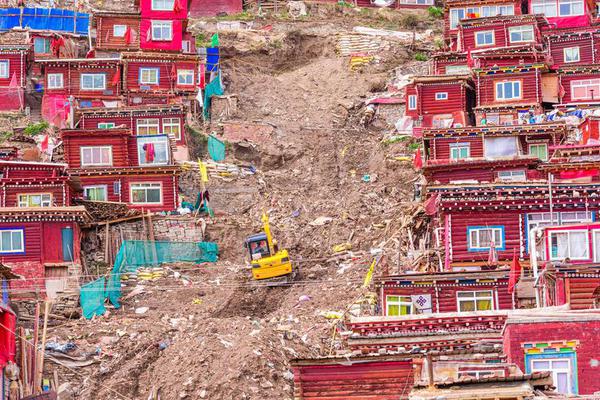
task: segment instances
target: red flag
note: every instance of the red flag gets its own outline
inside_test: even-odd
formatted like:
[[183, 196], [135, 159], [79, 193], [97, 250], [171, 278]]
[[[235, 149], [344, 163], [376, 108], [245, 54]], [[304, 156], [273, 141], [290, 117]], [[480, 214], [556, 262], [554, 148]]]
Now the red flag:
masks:
[[423, 163], [421, 155], [421, 151], [420, 148], [416, 151], [413, 162], [413, 167], [414, 165], [415, 169], [420, 169], [423, 167]]
[[40, 144], [40, 148], [42, 152], [46, 152], [48, 149], [49, 137], [50, 136], [46, 134]]
[[125, 33], [124, 38], [126, 44], [130, 44], [132, 41], [132, 32], [131, 27], [128, 26]]
[[171, 73], [170, 74], [171, 80], [175, 81], [177, 78], [177, 70], [175, 64], [173, 64], [171, 69]]
[[19, 87], [17, 76], [16, 72], [14, 72], [11, 78], [9, 85], [10, 88], [15, 88]]
[[517, 255], [515, 250], [513, 259], [509, 276], [508, 288], [508, 292], [512, 294], [516, 285], [519, 280], [521, 273], [521, 266], [518, 259]]
[[206, 85], [205, 68], [205, 64], [200, 64], [199, 67], [199, 87], [202, 89], [204, 89]]
[[111, 82], [113, 86], [117, 86], [119, 84], [120, 80], [120, 67], [117, 67], [117, 69], [112, 79], [112, 82]]
[[469, 49], [467, 53], [467, 64], [469, 68], [473, 68], [474, 63], [473, 60], [471, 53], [471, 49]]
[[176, 13], [179, 13], [182, 9], [181, 5], [179, 1], [180, 0], [175, 0], [174, 5], [173, 11]]
[[92, 49], [88, 51], [86, 55], [86, 58], [95, 58], [95, 49]]
[[566, 91], [561, 82], [559, 85], [559, 93], [558, 91], [559, 98], [562, 102], [562, 98], [565, 96], [566, 92]]
[[438, 199], [439, 196], [438, 193], [434, 193], [429, 199], [425, 201], [424, 206], [425, 211], [427, 215], [434, 215], [437, 213]]

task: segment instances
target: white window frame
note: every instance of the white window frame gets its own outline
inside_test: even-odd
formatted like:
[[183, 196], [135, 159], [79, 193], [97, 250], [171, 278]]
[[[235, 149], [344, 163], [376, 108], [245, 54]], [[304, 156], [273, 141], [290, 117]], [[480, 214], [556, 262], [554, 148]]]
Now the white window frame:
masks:
[[[106, 74], [104, 73], [82, 73], [80, 77], [80, 88], [81, 90], [92, 91], [101, 91], [106, 90]], [[84, 81], [86, 77], [92, 77], [92, 87], [85, 87], [84, 85]], [[95, 87], [95, 77], [101, 77], [102, 79], [102, 87]]]
[[64, 87], [64, 74], [62, 73], [49, 73], [47, 76], [48, 81], [47, 84], [47, 88], [50, 89], [63, 89]]
[[[156, 67], [141, 67], [139, 70], [139, 83], [142, 85], [158, 85], [160, 80], [160, 69]], [[152, 75], [151, 73], [155, 73]]]
[[498, 180], [502, 181], [503, 182], [522, 182], [526, 181], [526, 174], [525, 170], [506, 170], [504, 171], [498, 171]]
[[[574, 47], [564, 48], [563, 51], [563, 59], [565, 63], [573, 63], [580, 62], [580, 49], [579, 45]], [[574, 52], [572, 51], [576, 50], [576, 53], [574, 53], [569, 56], [569, 53]], [[571, 57], [573, 57], [573, 55], [576, 55], [576, 58], [568, 59]]]
[[[151, 35], [153, 41], [173, 41], [173, 25], [172, 21], [151, 21]], [[169, 30], [169, 36], [163, 36], [163, 31], [167, 26]], [[159, 29], [160, 36], [155, 36], [155, 29]]]
[[[24, 253], [25, 253], [24, 230], [25, 229], [0, 229], [0, 254]], [[11, 240], [11, 250], [2, 250], [2, 233], [6, 232], [10, 232]], [[13, 241], [13, 233], [19, 233], [20, 244], [20, 248], [15, 249]]]
[[[585, 14], [585, 4], [584, 0], [558, 0], [558, 13], [560, 17], [562, 17], [581, 16]], [[571, 12], [568, 14], [563, 14], [561, 10], [561, 6], [566, 4], [570, 4], [570, 8]], [[572, 13], [573, 7], [579, 5], [581, 11], [578, 13]]]
[[10, 76], [10, 60], [0, 60], [0, 78], [4, 79], [8, 79]]
[[191, 51], [191, 41], [189, 40], [182, 40], [182, 52], [185, 53], [190, 53]]
[[[522, 83], [519, 79], [514, 81], [507, 81], [495, 82], [495, 100], [500, 101], [509, 101], [521, 99], [523, 95]], [[505, 86], [507, 84], [512, 84], [511, 92], [512, 90], [512, 97], [506, 97], [506, 93]], [[515, 90], [516, 86], [519, 92], [519, 96], [517, 97], [514, 96]], [[500, 92], [499, 87], [502, 86], [502, 95], [500, 98]]]
[[106, 185], [92, 185], [88, 186], [84, 186], [83, 188], [84, 194], [84, 198], [89, 201], [89, 196], [88, 192], [91, 190], [102, 190], [104, 193], [104, 200], [92, 200], [95, 201], [108, 201], [108, 186]]
[[[560, 230], [550, 231], [548, 235], [548, 242], [550, 257], [550, 261], [562, 260], [568, 258], [571, 260], [586, 260], [590, 259], [589, 248], [589, 234], [587, 230], [583, 229], [573, 229], [571, 230]], [[567, 241], [567, 253], [568, 253], [566, 257], [553, 257], [552, 250], [552, 239], [554, 235], [561, 234], [565, 234], [565, 232], [568, 236]], [[572, 254], [570, 236], [573, 233], [585, 233], [585, 244], [586, 254], [582, 257], [573, 257]]]
[[97, 128], [100, 129], [114, 129], [115, 127], [115, 123], [113, 122], [100, 122], [97, 124]]
[[[160, 118], [141, 118], [136, 120], [136, 135], [142, 136], [155, 135], [161, 134], [160, 125]], [[152, 133], [148, 130], [156, 126], [156, 133]]]
[[[140, 166], [155, 165], [168, 165], [170, 161], [170, 148], [169, 137], [164, 135], [151, 135], [149, 136], [141, 136], [137, 138], [138, 163]], [[165, 150], [165, 162], [146, 162], [143, 158], [143, 144], [151, 143], [155, 145], [159, 144], [163, 146]]]
[[[510, 43], [530, 43], [535, 41], [535, 33], [533, 25], [524, 25], [522, 26], [515, 26], [509, 28], [509, 39]], [[531, 33], [531, 39], [523, 39], [523, 35]], [[513, 34], [520, 35], [520, 39], [513, 40]]]
[[[470, 143], [451, 143], [449, 147], [450, 147], [450, 159], [453, 160], [462, 160], [469, 159], [470, 157]], [[467, 156], [462, 158], [460, 154], [462, 149], [463, 151], [466, 147], [467, 152]]]
[[[178, 69], [177, 72], [177, 85], [188, 86], [193, 86], [195, 83], [195, 71], [192, 69]], [[182, 78], [188, 78], [191, 77], [191, 83], [183, 82], [182, 83]]]
[[468, 376], [477, 378], [478, 379], [482, 377], [491, 376], [497, 376], [502, 377], [506, 376], [504, 370], [500, 369], [495, 369], [497, 370], [459, 370], [458, 373], [458, 377], [460, 378], [464, 376]]
[[[50, 54], [51, 52], [51, 42], [49, 38], [45, 37], [35, 37], [33, 41], [33, 48], [34, 54]], [[42, 40], [43, 44], [43, 51], [39, 52], [36, 49], [36, 42], [37, 42]]]
[[[449, 19], [450, 23], [450, 29], [454, 30], [458, 28], [458, 25], [462, 19], [466, 19], [466, 10], [463, 8], [453, 8], [449, 10], [449, 15], [450, 15]], [[459, 14], [462, 12], [463, 16], [461, 19]]]
[[546, 143], [529, 143], [528, 146], [528, 153], [529, 155], [533, 155], [531, 149], [532, 151], [532, 147], [542, 147], [544, 148], [544, 152], [545, 154], [543, 158], [541, 157], [539, 157], [541, 161], [546, 161], [549, 159], [548, 144]]
[[173, 11], [174, 9], [175, 0], [151, 0], [151, 9], [154, 11]]
[[[163, 204], [163, 190], [162, 183], [158, 182], [132, 182], [130, 185], [129, 195], [130, 195], [130, 204], [149, 205], [159, 205]], [[148, 198], [147, 193], [148, 189], [155, 189], [157, 188], [159, 189], [160, 197], [160, 202], [133, 202], [133, 194], [134, 190], [146, 190], [146, 199]], [[153, 186], [147, 186], [151, 184]]]
[[[495, 45], [495, 31], [493, 30], [488, 30], [486, 31], [481, 31], [475, 32], [475, 43], [476, 47], [492, 46]], [[491, 32], [491, 36], [492, 42], [490, 43], [481, 43], [479, 39], [481, 37], [478, 35], [484, 35], [484, 38], [488, 34], [490, 34]]]
[[597, 240], [600, 244], [600, 229], [593, 229], [592, 232], [592, 238], [593, 244], [592, 242], [593, 259], [596, 263], [600, 262], [600, 251], [596, 253], [596, 244]]
[[[558, 373], [566, 373], [567, 377], [567, 386], [568, 390], [566, 394], [572, 394], [571, 386], [572, 380], [573, 370], [573, 366], [569, 357], [544, 358], [540, 358], [532, 357], [530, 360], [530, 372], [543, 372], [547, 371], [551, 372], [551, 375], [554, 383], [557, 383], [558, 379]], [[567, 362], [569, 366], [565, 369], [558, 369], [552, 368], [548, 369], [534, 368], [534, 362], [548, 362], [550, 367], [552, 367], [552, 363], [556, 361], [559, 362]], [[558, 391], [558, 387], [557, 385], [555, 391]]]
[[[487, 311], [491, 311], [496, 310], [495, 297], [494, 290], [488, 290], [462, 291], [456, 291], [457, 308], [457, 312], [470, 312]], [[491, 306], [489, 310], [479, 310], [477, 307], [477, 300], [489, 300]], [[474, 302], [474, 311], [461, 311], [461, 302]], [[476, 293], [489, 293], [489, 296], [482, 296], [478, 297]], [[460, 297], [460, 294], [471, 294], [471, 297]]]
[[435, 100], [437, 101], [441, 101], [448, 100], [448, 92], [438, 92], [436, 93], [435, 94]]
[[548, 17], [558, 17], [558, 2], [555, 0], [531, 0], [531, 14], [542, 14]]
[[[414, 314], [414, 306], [410, 295], [397, 295], [391, 294], [386, 296], [386, 316], [390, 316], [389, 306], [398, 306], [400, 312], [401, 306], [405, 306], [409, 307], [409, 314], [402, 314], [399, 312], [398, 316], [405, 315], [410, 315]], [[397, 301], [390, 300], [391, 297], [398, 297]]]
[[[172, 137], [176, 140], [180, 140], [181, 138], [181, 119], [179, 118], [163, 118], [162, 123], [162, 132], [170, 137]], [[177, 128], [177, 135], [173, 135], [167, 128], [171, 128], [176, 126]]]
[[[571, 81], [571, 96], [572, 100], [596, 100], [600, 99], [600, 79], [582, 79], [584, 80]], [[590, 91], [589, 87], [594, 87], [594, 93], [593, 97], [587, 95], [583, 97], [579, 96], [575, 96], [575, 88], [581, 88], [586, 87], [586, 94]]]
[[[82, 167], [87, 166], [112, 166], [113, 162], [112, 146], [81, 146], [80, 149], [81, 165]], [[93, 150], [108, 150], [109, 161], [106, 163], [101, 160], [96, 163], [93, 159]], [[84, 152], [91, 151], [92, 162], [88, 163], [84, 163]]]
[[113, 25], [113, 37], [125, 37], [125, 36], [127, 29], [127, 25], [120, 24], [117, 24]]
[[52, 193], [20, 193], [17, 195], [18, 207], [31, 207], [29, 199], [33, 196], [40, 196], [40, 203], [39, 207], [51, 207], [53, 198]]
[[[502, 228], [494, 226], [488, 227], [467, 227], [468, 236], [467, 240], [468, 244], [468, 251], [482, 251], [489, 250], [491, 246], [485, 246], [481, 245], [480, 232], [485, 231], [491, 230], [493, 232], [500, 231], [500, 243], [494, 243], [494, 249], [501, 249], [505, 247], [504, 243], [505, 239], [503, 233], [504, 233]], [[472, 232], [477, 232], [477, 238], [476, 236], [477, 243], [472, 242]], [[495, 234], [494, 232], [492, 238], [495, 239]]]
[[416, 110], [417, 108], [417, 95], [409, 95], [408, 98], [408, 109], [411, 110]]

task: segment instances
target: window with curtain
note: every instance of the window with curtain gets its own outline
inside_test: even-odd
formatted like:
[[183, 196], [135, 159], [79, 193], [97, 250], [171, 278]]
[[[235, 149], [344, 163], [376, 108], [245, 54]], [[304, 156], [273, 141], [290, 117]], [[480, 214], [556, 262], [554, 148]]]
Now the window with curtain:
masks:
[[484, 140], [484, 157], [488, 159], [493, 159], [507, 157], [514, 157], [519, 155], [517, 137], [485, 137]]
[[462, 312], [477, 311], [488, 311], [494, 309], [493, 300], [493, 291], [462, 291], [457, 293], [458, 311]]
[[531, 0], [531, 8], [532, 14], [542, 14], [548, 17], [556, 17], [558, 14], [557, 0]]
[[474, 251], [489, 250], [493, 246], [497, 249], [504, 248], [504, 228], [501, 226], [492, 226], [488, 227], [467, 227], [468, 237], [468, 251]]
[[550, 252], [551, 260], [563, 260], [567, 259], [574, 260], [584, 260], [589, 259], [589, 240], [587, 230], [573, 230], [569, 231], [554, 231], [550, 232], [550, 242], [551, 250]]
[[410, 296], [391, 296], [387, 295], [386, 298], [386, 315], [391, 316], [408, 315], [413, 313], [413, 307], [412, 300]]
[[532, 357], [531, 362], [531, 372], [538, 372], [547, 371], [551, 372], [556, 393], [571, 394], [573, 393], [571, 386], [572, 376], [571, 361], [568, 357], [552, 358], [541, 358]]

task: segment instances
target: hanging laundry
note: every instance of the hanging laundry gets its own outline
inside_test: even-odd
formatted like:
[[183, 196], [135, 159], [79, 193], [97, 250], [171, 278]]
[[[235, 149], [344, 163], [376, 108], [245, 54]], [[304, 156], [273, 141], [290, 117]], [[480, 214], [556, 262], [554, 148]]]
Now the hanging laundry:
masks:
[[127, 27], [124, 37], [125, 43], [129, 45], [130, 44], [132, 43], [132, 31], [131, 27]]
[[119, 84], [120, 80], [120, 69], [118, 66], [117, 69], [113, 77], [111, 82], [113, 86], [117, 86]]
[[226, 148], [225, 143], [218, 139], [212, 135], [209, 135], [208, 142], [208, 150], [209, 154], [213, 160], [217, 162], [222, 161], [225, 157], [225, 152]]
[[173, 64], [171, 70], [170, 76], [171, 80], [176, 81], [177, 79], [177, 71], [176, 66], [177, 65]]
[[421, 150], [419, 147], [416, 152], [414, 157], [413, 164], [415, 168], [416, 169], [420, 169], [424, 166], [423, 165], [421, 154]]
[[154, 161], [155, 155], [154, 144], [152, 143], [147, 143], [143, 145], [143, 149], [145, 153], [145, 162], [147, 163], [151, 163]]
[[205, 66], [204, 64], [200, 64], [199, 67], [199, 81], [198, 79], [200, 89], [204, 89], [206, 85], [206, 78], [205, 74], [206, 74]]

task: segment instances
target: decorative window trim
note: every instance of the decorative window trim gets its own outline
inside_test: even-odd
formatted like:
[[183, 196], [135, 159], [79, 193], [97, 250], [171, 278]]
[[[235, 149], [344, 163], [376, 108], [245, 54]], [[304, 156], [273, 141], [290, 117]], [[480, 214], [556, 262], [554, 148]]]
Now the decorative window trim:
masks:
[[448, 100], [448, 92], [438, 92], [436, 93], [435, 94], [435, 100], [437, 101], [441, 101]]
[[119, 37], [117, 38], [125, 37], [127, 30], [127, 25], [120, 24], [116, 24], [114, 25], [113, 26], [113, 37]]
[[[63, 89], [64, 87], [64, 74], [62, 73], [49, 73], [47, 76], [47, 89]], [[58, 86], [57, 84], [57, 80], [61, 83]]]
[[[581, 54], [580, 47], [578, 46], [573, 46], [575, 47], [564, 48], [563, 51], [563, 61], [566, 63], [575, 63], [580, 62], [581, 58]], [[577, 58], [573, 60], [567, 60], [567, 51], [569, 51], [573, 50], [576, 49], [577, 51]]]
[[[26, 254], [25, 239], [25, 227], [2, 227], [0, 230], [0, 254], [22, 255]], [[20, 233], [20, 240], [21, 248], [16, 250], [12, 249], [13, 250], [1, 250], [2, 242], [1, 233], [7, 231], [11, 232], [11, 245], [12, 243], [12, 233], [16, 232]]]
[[89, 199], [88, 195], [86, 193], [87, 190], [90, 189], [101, 189], [105, 192], [104, 193], [105, 200], [102, 201], [107, 201], [108, 199], [108, 185], [90, 185], [88, 186], [84, 186], [83, 189], [84, 194], [84, 198]]
[[495, 225], [491, 226], [467, 226], [467, 240], [468, 252], [486, 251], [490, 251], [490, 247], [476, 247], [472, 246], [471, 239], [471, 232], [474, 231], [486, 230], [491, 229], [496, 230], [500, 230], [500, 233], [502, 245], [499, 247], [497, 243], [494, 250], [499, 251], [505, 251], [506, 249], [505, 227], [500, 225]]
[[[386, 304], [386, 316], [391, 316], [389, 309], [390, 306], [399, 306], [399, 311], [398, 316], [403, 315], [412, 315], [414, 312], [414, 306], [410, 295], [391, 294], [386, 296], [385, 300]], [[409, 307], [409, 312], [406, 314], [400, 314], [401, 307]], [[393, 301], [389, 299], [392, 297], [397, 297], [399, 301]]]
[[[100, 166], [113, 166], [113, 161], [112, 146], [81, 146], [80, 149], [80, 163], [82, 167], [86, 167], [91, 166], [89, 167]], [[108, 149], [109, 161], [108, 163], [101, 163], [103, 162], [97, 163], [92, 162], [90, 163], [84, 163], [84, 151], [91, 150], [95, 149], [102, 149], [100, 150]]]
[[[17, 193], [17, 207], [29, 207], [29, 197], [34, 196], [40, 196], [40, 207], [51, 207], [53, 202], [53, 194], [49, 192], [44, 192], [40, 193]], [[44, 196], [48, 196], [49, 200], [44, 201], [43, 198]], [[24, 196], [27, 198], [23, 201], [20, 197]], [[45, 202], [48, 205], [44, 205]]]
[[[523, 84], [522, 80], [508, 80], [504, 81], [495, 82], [494, 87], [494, 97], [496, 101], [510, 101], [519, 100], [523, 98]], [[512, 84], [512, 88], [513, 96], [511, 97], [506, 97], [505, 94], [504, 85], [508, 83]], [[519, 96], [514, 98], [515, 85], [517, 85], [519, 90]], [[501, 84], [503, 88], [502, 97], [499, 97], [499, 91], [498, 89]]]
[[[83, 91], [102, 91], [106, 90], [106, 74], [104, 73], [82, 73], [80, 76], [80, 89]], [[94, 77], [98, 76], [102, 77], [102, 87], [84, 87], [84, 77], [86, 77], [87, 76], [92, 76], [92, 83], [94, 83]]]
[[[156, 67], [140, 67], [139, 70], [139, 83], [142, 85], [158, 85], [160, 82], [160, 69]], [[144, 79], [144, 73], [155, 73], [152, 80]], [[145, 77], [148, 78], [150, 77]]]
[[[162, 205], [164, 200], [163, 197], [163, 187], [162, 182], [131, 182], [129, 189], [130, 203], [138, 205]], [[154, 189], [158, 188], [160, 195], [160, 202], [133, 202], [133, 193], [134, 189], [147, 189], [149, 188]], [[144, 185], [157, 185], [159, 186], [147, 187], [138, 187]], [[147, 199], [147, 194], [146, 197]]]
[[[485, 31], [481, 31], [475, 32], [475, 43], [476, 47], [494, 46], [496, 44], [495, 39], [495, 31], [493, 30], [489, 30]], [[479, 38], [479, 34], [487, 35], [487, 34], [491, 33], [492, 38], [492, 42], [490, 43], [479, 43], [478, 36]]]
[[[456, 300], [457, 312], [469, 312], [488, 311], [492, 311], [496, 310], [495, 294], [495, 290], [475, 290], [471, 291], [468, 290], [464, 291], [456, 291]], [[477, 300], [490, 300], [490, 310], [477, 310]], [[462, 302], [474, 302], [475, 311], [462, 311], [460, 306]], [[489, 297], [477, 297], [477, 293], [484, 293], [490, 293]], [[458, 295], [462, 293], [470, 293], [473, 295], [470, 297], [461, 297]]]

